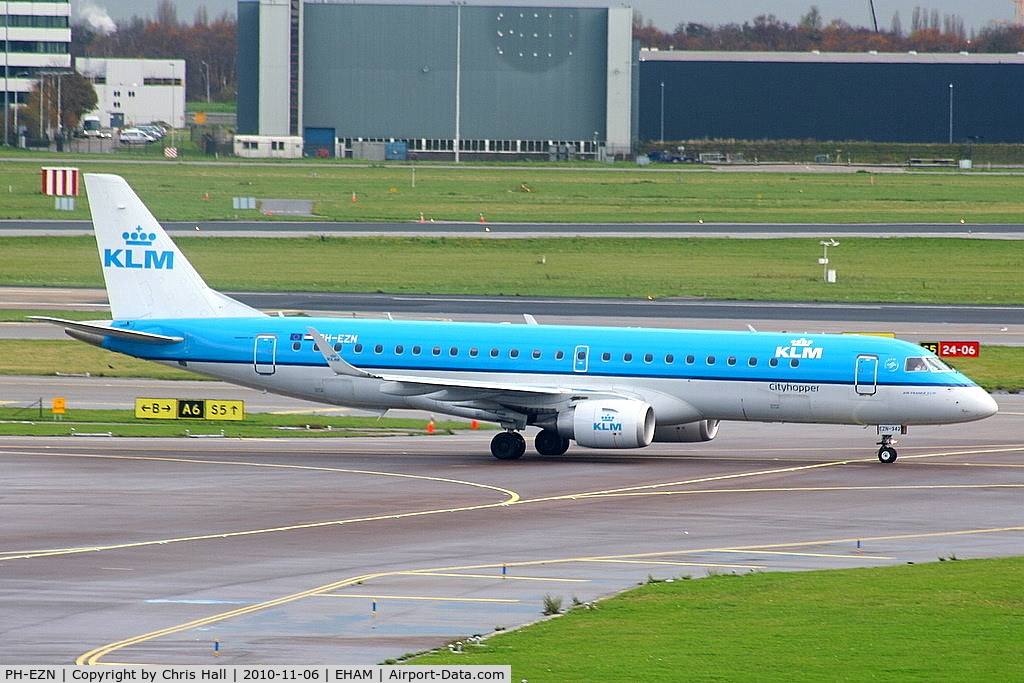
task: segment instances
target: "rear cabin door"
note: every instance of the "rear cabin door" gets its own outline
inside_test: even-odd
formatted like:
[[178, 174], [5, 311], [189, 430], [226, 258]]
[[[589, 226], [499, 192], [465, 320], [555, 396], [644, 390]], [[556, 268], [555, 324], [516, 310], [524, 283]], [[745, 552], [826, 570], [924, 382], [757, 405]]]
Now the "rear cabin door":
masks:
[[277, 339], [276, 335], [270, 334], [261, 334], [256, 336], [254, 347], [254, 368], [256, 373], [262, 375], [270, 375], [275, 373], [276, 369], [276, 345]]

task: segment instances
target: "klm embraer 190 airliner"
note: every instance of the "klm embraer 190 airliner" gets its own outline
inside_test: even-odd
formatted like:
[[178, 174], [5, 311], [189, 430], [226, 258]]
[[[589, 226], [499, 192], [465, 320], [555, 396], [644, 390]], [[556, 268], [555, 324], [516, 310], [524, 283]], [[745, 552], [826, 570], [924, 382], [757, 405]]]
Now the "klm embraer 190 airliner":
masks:
[[997, 404], [984, 390], [917, 344], [874, 336], [680, 330], [557, 325], [472, 323], [269, 316], [208, 287], [125, 180], [116, 175], [84, 175], [113, 320], [84, 322], [43, 318], [64, 327], [71, 337], [114, 351], [242, 385], [308, 400], [384, 412], [390, 409], [417, 409], [495, 423], [503, 428], [490, 443], [493, 456], [505, 460], [520, 458], [527, 447], [521, 431], [536, 426], [535, 448], [542, 455], [561, 455], [574, 440], [581, 447], [612, 449], [641, 448], [655, 442], [700, 442], [715, 438], [721, 420], [876, 425], [881, 463], [895, 462], [894, 437], [911, 425], [958, 423], [981, 419], [997, 413]]

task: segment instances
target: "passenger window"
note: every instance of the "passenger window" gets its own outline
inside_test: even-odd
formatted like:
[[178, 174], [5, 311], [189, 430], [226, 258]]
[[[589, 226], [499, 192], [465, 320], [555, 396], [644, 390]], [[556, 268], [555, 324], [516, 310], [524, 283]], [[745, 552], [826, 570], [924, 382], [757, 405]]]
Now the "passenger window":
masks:
[[332, 346], [335, 352], [340, 352], [342, 348], [342, 344], [340, 343], [336, 343]]
[[509, 357], [514, 359], [519, 357], [519, 350], [517, 349], [511, 349], [509, 352]]
[[299, 351], [301, 348], [301, 342], [295, 341], [297, 342], [293, 342], [292, 349], [293, 347], [293, 351]]
[[799, 360], [797, 359], [791, 359], [790, 364], [790, 368], [795, 368], [799, 366]]
[[778, 365], [778, 359], [773, 357], [774, 358], [770, 358], [768, 362], [770, 367], [777, 367]]
[[748, 360], [748, 366], [753, 367], [757, 366], [758, 362], [757, 358], [755, 357], [750, 357]]
[[674, 362], [674, 356], [671, 354], [667, 354], [665, 357], [664, 362], [667, 364], [673, 364]]
[[404, 347], [401, 345], [396, 345], [395, 350], [395, 354], [397, 355], [401, 355], [404, 351]]
[[412, 347], [412, 351], [413, 355], [417, 355], [417, 356], [421, 354], [421, 347], [417, 345], [417, 346]]
[[493, 359], [494, 358], [498, 357], [500, 351], [496, 348], [492, 348], [490, 351], [490, 355]]
[[727, 360], [727, 364], [730, 366], [735, 366], [737, 362], [737, 361], [736, 357], [729, 357]]
[[352, 350], [356, 353], [361, 353], [363, 349], [363, 345], [361, 344], [356, 344]]
[[456, 347], [451, 347], [449, 351], [449, 355], [453, 357], [458, 355], [458, 348]]
[[602, 361], [606, 362], [610, 361], [611, 355], [609, 352], [604, 352], [601, 357]]
[[645, 363], [649, 363], [653, 361], [653, 354], [648, 353], [644, 355], [644, 359], [643, 359]]
[[555, 356], [554, 356], [556, 360], [562, 360], [564, 357], [564, 352], [561, 350], [559, 350], [555, 352]]
[[479, 349], [474, 347], [469, 350], [469, 353], [470, 357], [477, 357], [479, 352]]
[[433, 347], [432, 350], [432, 355], [435, 356], [439, 356], [441, 353], [441, 348], [439, 347]]
[[630, 353], [624, 353], [623, 356], [623, 361], [626, 362], [631, 362], [632, 360], [632, 354]]
[[711, 355], [713, 356], [707, 356], [706, 360], [706, 364], [710, 366], [715, 364], [716, 360], [715, 356]]
[[383, 346], [379, 344], [377, 345], [376, 345], [374, 349], [374, 353], [379, 354], [383, 353]]
[[532, 358], [535, 359], [540, 359], [542, 354], [540, 350], [534, 350], [532, 353]]
[[695, 357], [692, 355], [687, 355], [685, 360], [686, 364], [691, 365], [695, 363]]

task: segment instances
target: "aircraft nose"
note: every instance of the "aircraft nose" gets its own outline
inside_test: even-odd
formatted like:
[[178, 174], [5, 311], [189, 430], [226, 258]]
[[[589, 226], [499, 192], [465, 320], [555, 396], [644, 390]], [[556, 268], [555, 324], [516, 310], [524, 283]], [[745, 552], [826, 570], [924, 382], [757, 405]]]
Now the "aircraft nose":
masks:
[[993, 397], [983, 389], [979, 387], [972, 387], [966, 393], [959, 402], [961, 410], [971, 420], [983, 419], [992, 416], [998, 412], [999, 406]]

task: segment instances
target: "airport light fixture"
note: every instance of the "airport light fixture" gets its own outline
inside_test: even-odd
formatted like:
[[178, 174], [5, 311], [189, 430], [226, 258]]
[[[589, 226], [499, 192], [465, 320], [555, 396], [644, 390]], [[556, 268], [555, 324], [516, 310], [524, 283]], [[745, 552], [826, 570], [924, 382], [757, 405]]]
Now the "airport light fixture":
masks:
[[820, 241], [819, 243], [823, 248], [823, 257], [819, 259], [819, 264], [823, 265], [823, 280], [829, 283], [829, 277], [828, 266], [829, 262], [828, 255], [828, 248], [839, 246], [840, 243], [833, 238]]

